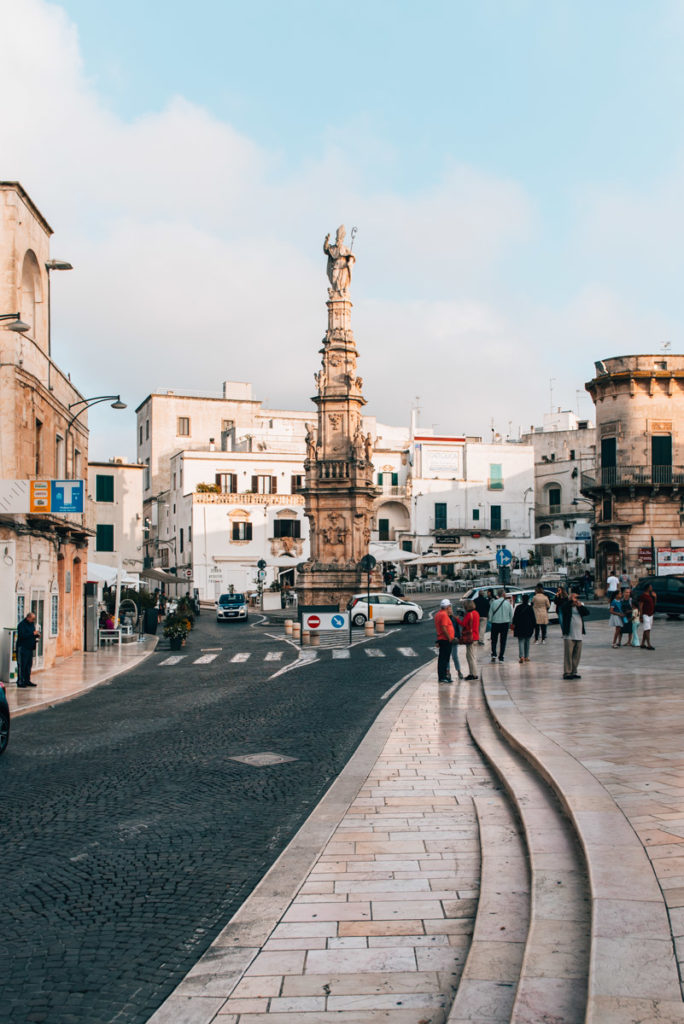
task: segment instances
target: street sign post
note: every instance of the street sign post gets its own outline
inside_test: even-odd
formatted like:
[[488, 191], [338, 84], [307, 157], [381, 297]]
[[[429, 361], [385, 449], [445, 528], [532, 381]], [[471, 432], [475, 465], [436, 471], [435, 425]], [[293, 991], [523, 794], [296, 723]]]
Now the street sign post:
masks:
[[496, 557], [496, 563], [498, 567], [510, 566], [513, 557], [511, 551], [504, 547], [497, 550]]
[[370, 603], [370, 580], [371, 574], [377, 563], [375, 557], [367, 553], [361, 560], [359, 564], [362, 571], [367, 573], [367, 606], [369, 619], [372, 619], [372, 607]]

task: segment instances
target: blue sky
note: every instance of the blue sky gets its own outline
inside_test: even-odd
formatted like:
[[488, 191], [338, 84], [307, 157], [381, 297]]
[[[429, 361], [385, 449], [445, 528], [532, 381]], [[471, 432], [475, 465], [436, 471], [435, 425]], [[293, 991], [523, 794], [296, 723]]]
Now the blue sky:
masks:
[[[73, 369], [89, 342], [89, 330], [137, 364], [134, 406], [154, 387], [180, 383], [215, 391], [225, 377], [254, 380], [256, 394], [274, 406], [305, 406], [326, 314], [321, 237], [343, 220], [359, 227], [354, 291], [356, 335], [365, 364], [369, 410], [388, 422], [404, 422], [417, 389], [428, 425], [486, 433], [491, 419], [527, 427], [547, 409], [548, 377], [556, 377], [556, 402], [576, 407], [576, 390], [591, 376], [593, 360], [622, 352], [657, 350], [664, 339], [682, 351], [681, 235], [684, 224], [682, 131], [684, 4], [681, 0], [409, 2], [283, 3], [120, 1], [114, 5], [75, 0], [0, 2], [10, 28], [3, 74], [36, 80], [21, 112], [25, 140], [4, 164], [3, 178], [19, 177], [57, 230], [52, 252], [78, 258], [78, 271], [55, 294], [55, 336]], [[190, 366], [184, 365], [197, 318], [169, 314], [180, 298], [202, 317]], [[101, 363], [91, 357], [80, 369], [86, 387], [97, 387]], [[145, 356], [122, 308], [143, 323]], [[13, 131], [12, 113], [3, 110], [0, 128]], [[175, 257], [162, 273], [160, 258], [171, 251]]]

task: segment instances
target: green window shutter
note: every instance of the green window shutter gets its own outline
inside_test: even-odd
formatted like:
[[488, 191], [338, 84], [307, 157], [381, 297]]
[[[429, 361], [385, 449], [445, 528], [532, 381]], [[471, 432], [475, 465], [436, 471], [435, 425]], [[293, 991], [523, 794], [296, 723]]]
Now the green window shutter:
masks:
[[378, 472], [377, 477], [378, 484], [380, 487], [383, 483], [383, 472]]
[[393, 472], [392, 475], [392, 486], [398, 486], [398, 473]]
[[114, 550], [114, 527], [110, 524], [97, 524], [96, 529], [96, 551], [111, 552]]
[[114, 477], [111, 475], [102, 475], [98, 474], [96, 477], [96, 502], [108, 502], [110, 503], [114, 501]]

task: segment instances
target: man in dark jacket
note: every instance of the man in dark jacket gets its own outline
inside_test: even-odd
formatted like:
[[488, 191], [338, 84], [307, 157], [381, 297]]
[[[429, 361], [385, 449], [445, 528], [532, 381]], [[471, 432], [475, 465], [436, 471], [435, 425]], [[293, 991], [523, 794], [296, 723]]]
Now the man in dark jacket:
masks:
[[491, 589], [485, 594], [484, 590], [480, 590], [474, 602], [475, 606], [479, 616], [479, 631], [478, 644], [482, 646], [485, 642], [486, 626], [490, 605], [490, 601], [493, 595]]
[[584, 618], [589, 615], [589, 611], [580, 600], [578, 589], [574, 588], [569, 597], [562, 601], [559, 607], [559, 620], [564, 641], [564, 679], [580, 679], [581, 677], [577, 672], [581, 656], [582, 642], [585, 633]]
[[34, 652], [40, 633], [35, 627], [36, 615], [30, 611], [18, 625], [16, 647], [17, 647], [18, 687], [33, 687], [37, 685], [30, 680]]

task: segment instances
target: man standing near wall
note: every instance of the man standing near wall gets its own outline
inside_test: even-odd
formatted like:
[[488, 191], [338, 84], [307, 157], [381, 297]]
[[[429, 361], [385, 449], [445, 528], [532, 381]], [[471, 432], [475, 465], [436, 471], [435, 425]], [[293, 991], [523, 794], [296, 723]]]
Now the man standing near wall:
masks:
[[435, 615], [434, 620], [437, 634], [436, 641], [438, 648], [438, 683], [450, 683], [452, 680], [449, 674], [449, 670], [452, 647], [455, 637], [454, 625], [451, 620], [451, 602], [447, 599], [443, 599], [440, 604], [440, 609]]
[[37, 686], [31, 680], [31, 672], [35, 647], [39, 637], [39, 632], [35, 627], [36, 615], [30, 611], [23, 620], [19, 623], [17, 631], [17, 655], [18, 677], [17, 686], [21, 688]]

